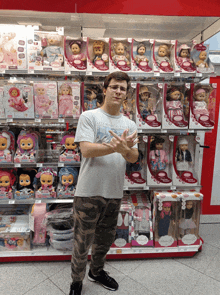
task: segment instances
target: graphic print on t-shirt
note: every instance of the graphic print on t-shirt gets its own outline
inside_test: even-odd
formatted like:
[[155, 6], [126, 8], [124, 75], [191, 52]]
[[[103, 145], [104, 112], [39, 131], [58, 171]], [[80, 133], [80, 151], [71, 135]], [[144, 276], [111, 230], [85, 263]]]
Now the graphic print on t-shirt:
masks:
[[105, 142], [108, 143], [110, 142], [113, 136], [109, 133], [110, 129], [112, 131], [120, 137], [121, 137], [122, 133], [123, 135], [124, 130], [122, 129], [115, 129], [105, 126], [98, 126], [97, 131], [97, 133], [96, 142], [99, 143]]

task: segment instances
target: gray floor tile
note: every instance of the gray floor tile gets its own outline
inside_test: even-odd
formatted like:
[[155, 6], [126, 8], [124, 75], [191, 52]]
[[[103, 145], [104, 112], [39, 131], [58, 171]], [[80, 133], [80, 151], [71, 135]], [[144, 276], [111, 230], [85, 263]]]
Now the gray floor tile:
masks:
[[[216, 254], [214, 258], [214, 260], [213, 258], [211, 262], [207, 267], [205, 272], [205, 276], [206, 275], [215, 279], [216, 281], [217, 279], [220, 283], [220, 249]], [[220, 294], [220, 291], [219, 292]]]
[[63, 269], [67, 267], [71, 268], [70, 264], [71, 266], [70, 262], [58, 262], [60, 261], [55, 262], [49, 261], [51, 262], [35, 262], [34, 265], [37, 268], [41, 271], [48, 277], [50, 277], [61, 271]]
[[220, 238], [219, 240], [220, 234], [220, 228], [219, 224], [201, 224], [200, 227], [200, 234], [205, 243], [212, 245], [214, 247], [220, 248]]
[[71, 280], [71, 268], [69, 267], [65, 267], [65, 268], [58, 272], [54, 275], [50, 277], [50, 279], [54, 284], [55, 285], [65, 293], [63, 294], [68, 294], [69, 292]]
[[190, 294], [191, 295], [197, 294], [202, 295], [216, 295], [220, 294], [220, 282], [217, 281], [205, 275], [201, 275], [200, 279], [198, 280], [197, 284]]
[[108, 260], [106, 263], [111, 266], [115, 268], [126, 275], [127, 275], [134, 271], [137, 267], [143, 263], [143, 260], [137, 260], [131, 259], [133, 260]]
[[31, 290], [26, 293], [23, 293], [23, 295], [49, 295], [53, 294], [58, 295], [62, 295], [66, 294], [59, 289], [48, 279], [46, 280], [35, 287]]

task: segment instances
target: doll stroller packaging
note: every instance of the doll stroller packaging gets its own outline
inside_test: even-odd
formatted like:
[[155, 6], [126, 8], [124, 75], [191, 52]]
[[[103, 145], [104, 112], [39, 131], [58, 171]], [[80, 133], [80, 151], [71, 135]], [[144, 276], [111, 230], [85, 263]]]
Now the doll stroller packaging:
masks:
[[169, 191], [155, 191], [154, 194], [153, 222], [153, 226], [155, 243], [155, 247], [177, 247], [177, 232], [178, 228], [177, 215], [177, 208], [179, 200], [179, 195], [175, 192]]
[[189, 128], [192, 129], [214, 129], [215, 117], [216, 96], [217, 94], [217, 84], [213, 83], [211, 84], [192, 84], [191, 86], [190, 109], [190, 119]]
[[74, 39], [70, 37], [66, 36], [68, 37], [64, 37], [64, 44], [65, 64], [65, 71], [66, 73], [71, 72], [85, 72], [87, 68], [87, 39], [86, 37]]
[[22, 70], [26, 70], [27, 63], [26, 42], [26, 30], [25, 26], [19, 25], [0, 25], [0, 70], [2, 71], [9, 70], [17, 71]]
[[181, 199], [179, 211], [179, 222], [178, 224], [179, 228], [178, 237], [178, 245], [181, 246], [196, 245], [200, 245], [199, 227], [200, 219], [201, 202], [204, 196], [200, 193], [195, 191], [180, 191], [181, 194], [179, 195]]
[[132, 42], [132, 48], [131, 52], [132, 62], [131, 64], [132, 68], [132, 72], [140, 72], [151, 73], [153, 72], [152, 57], [152, 45], [148, 39], [133, 39]]
[[104, 72], [109, 71], [109, 38], [99, 38], [97, 39], [87, 38], [87, 71], [96, 72]]
[[131, 71], [131, 51], [132, 39], [118, 38], [110, 38], [110, 44], [109, 42], [110, 48], [110, 72], [117, 71], [122, 71], [127, 72]]
[[190, 136], [175, 136], [173, 144], [173, 172], [172, 170], [173, 178], [173, 185], [178, 185], [176, 186], [182, 185], [187, 186], [198, 185], [199, 183], [197, 172], [199, 169], [199, 148], [200, 136], [194, 136], [188, 135]]
[[[196, 70], [198, 74], [202, 75], [203, 74], [207, 74], [214, 73], [214, 67], [211, 62], [209, 58], [209, 44], [204, 44], [202, 41], [202, 43], [194, 45], [193, 50], [191, 55], [194, 62], [196, 66]], [[196, 43], [195, 41], [194, 43]]]
[[164, 40], [154, 40], [153, 45], [153, 67], [154, 73], [172, 73], [174, 72], [173, 67], [173, 57], [174, 59], [173, 53], [173, 49], [175, 42], [176, 41]]
[[162, 83], [156, 84], [151, 83], [151, 84], [147, 83], [149, 84], [137, 84], [136, 109], [136, 124], [139, 129], [145, 129], [149, 130], [150, 129], [155, 130], [153, 129], [160, 130], [161, 129], [162, 111], [163, 84]]
[[193, 48], [194, 44], [192, 41], [183, 43], [184, 42], [178, 42], [176, 39], [175, 43], [174, 52], [175, 50], [174, 64], [174, 68], [176, 73], [188, 73], [192, 74], [193, 72], [195, 75], [196, 71], [196, 66], [192, 58], [193, 52]]
[[51, 168], [41, 167], [43, 168], [39, 168], [38, 172], [35, 177], [35, 181], [34, 182], [36, 186], [35, 198], [56, 198], [56, 190], [54, 185], [56, 182], [57, 171], [55, 169]]
[[15, 137], [12, 131], [1, 131], [0, 134], [0, 163], [12, 163], [13, 161], [14, 154], [15, 150]]
[[160, 136], [154, 135], [156, 136], [148, 136], [148, 140], [147, 147], [148, 145], [147, 160], [147, 185], [160, 186], [171, 186], [172, 184], [172, 158], [170, 154], [170, 151], [171, 143], [168, 136]]
[[165, 84], [164, 87], [163, 106], [162, 125], [162, 129], [188, 129], [188, 123], [187, 102], [189, 101], [190, 93], [190, 84], [188, 83], [184, 84], [180, 83], [174, 83], [176, 84], [169, 83], [171, 84]]

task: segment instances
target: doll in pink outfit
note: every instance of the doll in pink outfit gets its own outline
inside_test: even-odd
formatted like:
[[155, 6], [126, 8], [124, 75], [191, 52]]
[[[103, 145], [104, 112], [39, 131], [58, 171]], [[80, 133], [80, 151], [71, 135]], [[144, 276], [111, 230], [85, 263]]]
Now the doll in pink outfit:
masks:
[[1, 170], [0, 173], [0, 199], [4, 199], [6, 198], [11, 199], [13, 195], [12, 192], [12, 187], [16, 180], [16, 178], [12, 170], [4, 171], [6, 170]]
[[165, 140], [163, 138], [155, 136], [155, 137], [152, 141], [150, 146], [150, 150], [151, 150], [149, 154], [150, 164], [152, 170], [155, 175], [160, 171], [166, 169], [166, 165], [168, 164], [168, 159], [167, 154], [165, 150], [163, 150], [163, 144]]
[[66, 117], [72, 117], [75, 110], [74, 109], [73, 98], [72, 94], [72, 90], [71, 86], [66, 83], [63, 83], [60, 88], [59, 91], [59, 116]]
[[8, 101], [9, 102], [9, 106], [20, 112], [23, 112], [27, 110], [28, 108], [26, 104], [25, 103], [24, 99], [22, 97], [19, 89], [15, 87], [11, 87], [9, 90], [9, 93], [10, 97]]
[[16, 34], [11, 32], [6, 36], [3, 37], [3, 43], [2, 41], [3, 46], [2, 51], [4, 55], [4, 60], [8, 65], [12, 65], [15, 66], [18, 64], [17, 59], [16, 42], [14, 39], [16, 36]]
[[194, 114], [197, 120], [198, 120], [201, 115], [205, 115], [209, 117], [209, 113], [207, 103], [207, 95], [206, 91], [202, 88], [199, 88], [194, 94], [194, 99], [193, 106]]
[[182, 116], [182, 118], [184, 118], [183, 111], [183, 107], [181, 101], [184, 97], [183, 93], [181, 93], [179, 89], [174, 87], [171, 87], [167, 92], [166, 103], [166, 107], [170, 121], [175, 121], [175, 116]]
[[74, 40], [72, 41], [71, 41], [69, 45], [71, 50], [72, 54], [70, 58], [71, 61], [76, 61], [76, 60], [80, 61], [80, 64], [81, 62], [84, 67], [86, 63], [86, 58], [85, 54], [81, 53], [82, 42], [79, 40]]
[[39, 118], [41, 118], [49, 113], [50, 105], [51, 107], [52, 102], [46, 94], [46, 90], [44, 85], [42, 84], [37, 84], [35, 88], [35, 111], [39, 116]]

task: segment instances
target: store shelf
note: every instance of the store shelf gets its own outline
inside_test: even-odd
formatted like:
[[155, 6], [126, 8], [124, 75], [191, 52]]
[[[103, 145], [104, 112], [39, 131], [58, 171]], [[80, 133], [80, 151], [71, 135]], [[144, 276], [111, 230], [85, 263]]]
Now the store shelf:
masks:
[[0, 200], [0, 205], [5, 205], [10, 204], [8, 205], [19, 204], [31, 204], [48, 203], [73, 203], [73, 199], [62, 199], [58, 198], [54, 199], [45, 199], [41, 198], [43, 199], [25, 199], [19, 200], [15, 199], [5, 200]]

